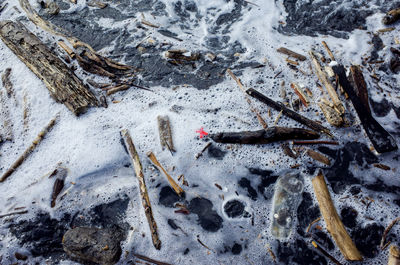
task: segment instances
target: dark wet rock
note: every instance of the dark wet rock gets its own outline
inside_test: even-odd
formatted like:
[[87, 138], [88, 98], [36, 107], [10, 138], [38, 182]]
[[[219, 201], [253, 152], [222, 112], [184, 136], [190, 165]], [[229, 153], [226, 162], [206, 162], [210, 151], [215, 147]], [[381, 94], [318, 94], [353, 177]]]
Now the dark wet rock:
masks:
[[354, 164], [361, 168], [368, 169], [373, 163], [377, 163], [379, 160], [374, 153], [372, 153], [368, 146], [362, 143], [354, 142], [347, 142], [349, 143], [344, 143], [344, 147], [340, 149], [334, 150], [327, 147], [322, 147], [318, 148], [319, 151], [327, 155], [332, 157], [335, 161], [331, 167], [324, 170], [324, 174], [330, 185], [335, 193], [340, 193], [345, 190], [346, 186], [356, 184], [361, 184], [362, 180], [354, 176], [349, 167]]
[[321, 231], [314, 231], [313, 234], [313, 239], [315, 239], [322, 247], [326, 249], [331, 250], [335, 249], [335, 246], [333, 242], [328, 234]]
[[305, 236], [305, 232], [309, 224], [316, 219], [321, 215], [320, 212], [318, 205], [314, 205], [313, 198], [310, 193], [306, 192], [303, 192], [302, 197], [302, 201], [298, 207], [297, 211], [297, 215], [299, 227], [297, 231], [300, 235]]
[[182, 195], [182, 197], [176, 194], [176, 192], [169, 186], [164, 186], [163, 188], [162, 186], [159, 196], [159, 203], [164, 206], [167, 207], [174, 207], [175, 203], [183, 201], [184, 197], [184, 195]]
[[26, 261], [28, 258], [29, 257], [21, 253], [17, 252], [16, 251], [14, 255], [17, 260], [19, 260]]
[[384, 227], [375, 223], [364, 226], [366, 227], [359, 227], [355, 229], [352, 233], [352, 238], [356, 239], [355, 243], [358, 249], [364, 257], [371, 258], [375, 257], [380, 252], [379, 247], [382, 236], [384, 229]]
[[384, 117], [388, 115], [391, 109], [391, 104], [386, 100], [388, 99], [384, 98], [379, 102], [375, 102], [377, 101], [370, 100], [371, 106], [374, 113], [377, 117]]
[[179, 228], [178, 225], [176, 225], [175, 221], [171, 219], [168, 219], [167, 222], [170, 227], [174, 230], [177, 230]]
[[232, 254], [237, 255], [239, 255], [240, 254], [242, 250], [242, 246], [240, 244], [236, 243], [232, 246]]
[[349, 190], [350, 194], [353, 195], [353, 196], [358, 194], [362, 191], [360, 186], [352, 186]]
[[382, 39], [378, 36], [380, 35], [374, 34], [372, 39], [373, 49], [371, 52], [371, 55], [369, 59], [370, 62], [374, 62], [378, 60], [379, 59], [379, 55], [378, 52], [382, 50], [384, 47], [384, 45]]
[[344, 225], [349, 228], [352, 228], [356, 227], [357, 223], [357, 220], [358, 212], [354, 209], [350, 207], [346, 207], [340, 210], [342, 211], [340, 213], [341, 219]]
[[56, 258], [61, 256], [64, 253], [61, 242], [64, 234], [69, 228], [71, 217], [68, 213], [60, 220], [52, 219], [48, 213], [40, 213], [32, 220], [24, 220], [14, 224], [10, 224], [10, 231], [18, 240], [20, 244], [29, 250], [34, 257], [40, 256]]
[[277, 257], [279, 261], [283, 264], [290, 264], [309, 265], [311, 264], [316, 265], [324, 265], [328, 264], [326, 259], [309, 244], [302, 240], [297, 239], [293, 242], [288, 243], [284, 242], [279, 242], [277, 250]]
[[183, 255], [187, 255], [190, 251], [190, 249], [188, 248], [186, 248], [183, 254]]
[[397, 74], [398, 73], [400, 72], [400, 50], [393, 48], [391, 48], [392, 56], [390, 60], [390, 62], [389, 66], [392, 72]]
[[122, 239], [121, 230], [109, 228], [102, 229], [91, 227], [77, 227], [67, 231], [63, 237], [62, 244], [63, 244], [63, 248], [68, 255], [74, 259], [93, 262], [97, 264], [108, 265], [115, 264], [120, 258], [122, 250], [121, 251], [120, 243]]
[[238, 183], [240, 187], [241, 187], [247, 191], [247, 196], [253, 200], [256, 201], [258, 195], [256, 190], [251, 186], [251, 181], [246, 178], [241, 178]]
[[193, 198], [189, 203], [188, 208], [191, 213], [197, 214], [198, 218], [198, 222], [204, 230], [212, 232], [215, 232], [222, 228], [223, 219], [221, 218], [215, 210], [213, 210], [213, 205], [211, 201], [207, 199], [203, 198]]
[[279, 176], [278, 175], [274, 175], [274, 172], [270, 170], [264, 170], [256, 168], [249, 168], [249, 172], [254, 175], [256, 175], [260, 177], [260, 182], [258, 186], [257, 185], [257, 190], [263, 195], [266, 200], [271, 199], [273, 195], [273, 191], [274, 190], [270, 189], [270, 192], [267, 193], [266, 191], [271, 185], [275, 183]]
[[400, 194], [400, 186], [390, 185], [385, 184], [380, 178], [379, 180], [379, 176], [375, 179], [377, 180], [373, 183], [369, 183], [364, 185], [365, 188], [374, 191], [383, 192], [387, 193]]
[[[281, 25], [278, 30], [283, 33], [316, 36], [319, 34], [328, 34], [337, 37], [344, 38], [348, 38], [348, 33], [356, 29], [366, 29], [366, 18], [371, 15], [379, 11], [384, 12], [396, 6], [395, 1], [387, 0], [372, 1], [367, 4], [358, 1], [340, 0], [330, 1], [332, 0], [311, 1], [289, 0], [284, 0], [283, 4], [288, 14], [285, 25]], [[374, 6], [372, 2], [380, 2]], [[377, 7], [378, 5], [380, 10]]]
[[227, 152], [222, 150], [214, 145], [212, 144], [208, 149], [208, 154], [209, 156], [217, 159], [218, 160], [222, 160], [226, 154]]
[[229, 201], [224, 205], [224, 211], [227, 215], [227, 216], [231, 218], [235, 218], [242, 217], [244, 213], [245, 207], [245, 205], [239, 200], [234, 199]]

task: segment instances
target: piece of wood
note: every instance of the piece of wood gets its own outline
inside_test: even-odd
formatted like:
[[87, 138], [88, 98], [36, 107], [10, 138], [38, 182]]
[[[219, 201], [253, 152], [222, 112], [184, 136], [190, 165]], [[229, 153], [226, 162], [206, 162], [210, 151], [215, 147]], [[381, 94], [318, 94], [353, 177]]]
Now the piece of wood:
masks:
[[299, 154], [295, 154], [292, 149], [291, 149], [287, 143], [285, 143], [281, 144], [281, 146], [282, 147], [284, 154], [285, 154], [290, 157], [294, 159], [297, 159], [299, 156]]
[[400, 8], [396, 8], [396, 9], [391, 10], [388, 12], [387, 13], [382, 20], [383, 24], [388, 25], [392, 24], [399, 20], [400, 18]]
[[294, 111], [289, 109], [282, 104], [283, 103], [273, 101], [273, 100], [259, 92], [251, 88], [245, 91], [246, 93], [252, 97], [257, 99], [278, 111], [282, 111], [282, 113], [292, 119], [297, 121], [310, 128], [318, 132], [321, 132], [326, 134], [330, 136], [332, 136], [330, 132], [327, 128], [323, 126], [319, 123], [305, 117], [299, 114]]
[[184, 191], [175, 181], [169, 174], [162, 166], [159, 162], [154, 154], [150, 150], [147, 154], [147, 155], [154, 165], [160, 169], [165, 175], [166, 176], [169, 183], [175, 192], [180, 196], [184, 193]]
[[334, 109], [333, 104], [328, 101], [324, 98], [322, 98], [320, 103], [318, 103], [318, 105], [329, 124], [330, 124], [337, 127], [341, 127], [344, 123], [344, 118]]
[[123, 85], [112, 86], [114, 87], [107, 88], [107, 93], [106, 91], [107, 96], [109, 96], [116, 93], [120, 91], [124, 91], [130, 88], [132, 86], [128, 84], [121, 84]]
[[152, 209], [146, 186], [143, 172], [142, 165], [140, 161], [139, 156], [133, 142], [128, 130], [125, 129], [120, 131], [123, 141], [124, 145], [129, 154], [131, 158], [135, 173], [139, 183], [139, 189], [142, 203], [145, 213], [150, 229], [152, 240], [154, 246], [158, 251], [161, 247], [161, 242], [158, 235], [157, 229], [157, 225], [152, 212]]
[[369, 104], [369, 100], [367, 86], [360, 67], [358, 66], [352, 65], [350, 68], [350, 78], [349, 78], [353, 85], [353, 88], [355, 88], [354, 93], [358, 96], [368, 112], [371, 113], [370, 107]]
[[21, 214], [25, 214], [29, 212], [26, 210], [22, 210], [24, 211], [18, 211], [5, 214], [0, 215], [0, 218], [2, 218], [14, 215]]
[[173, 265], [171, 264], [155, 260], [146, 256], [134, 253], [133, 256], [134, 256], [140, 259], [145, 261], [150, 262], [157, 265]]
[[322, 41], [322, 43], [326, 50], [332, 61], [336, 61], [334, 56], [332, 52], [329, 47], [325, 41]]
[[76, 115], [83, 113], [89, 106], [98, 106], [98, 102], [96, 98], [92, 93], [74, 73], [71, 69], [66, 66], [58, 57], [33, 34], [26, 29], [22, 24], [10, 21], [0, 22], [0, 37], [3, 41], [19, 58], [35, 74], [44, 82], [50, 93], [55, 100], [62, 103]]
[[338, 80], [340, 84], [348, 95], [351, 100], [360, 120], [362, 125], [366, 132], [376, 151], [380, 153], [388, 152], [393, 151], [398, 149], [395, 139], [380, 125], [366, 108], [359, 97], [354, 93], [354, 89], [350, 83], [347, 78], [345, 68], [341, 65], [337, 65], [333, 67], [335, 72], [338, 76]]
[[328, 157], [325, 156], [318, 152], [311, 149], [308, 149], [307, 151], [307, 155], [315, 160], [316, 160], [320, 162], [329, 166], [330, 166], [331, 163]]
[[[250, 107], [250, 109], [256, 116], [261, 126], [265, 129], [269, 128], [268, 127], [267, 123], [262, 117], [259, 110], [253, 106], [253, 105], [250, 99], [246, 96], [245, 97], [245, 98]], [[227, 73], [232, 77], [239, 87], [245, 94], [247, 91], [243, 85], [240, 79], [236, 77], [230, 69], [227, 69]]]
[[96, 7], [102, 9], [106, 8], [109, 5], [106, 3], [104, 3], [100, 1], [99, 1], [94, 0], [90, 1], [86, 4], [91, 7]]
[[292, 83], [291, 86], [291, 87], [299, 98], [305, 107], [308, 107], [309, 102], [310, 104], [310, 100], [309, 98], [296, 83]]
[[334, 145], [339, 145], [339, 142], [335, 141], [321, 141], [315, 140], [317, 141], [293, 141], [292, 144], [295, 145], [312, 145], [317, 144]]
[[196, 160], [203, 155], [204, 151], [208, 149], [212, 144], [211, 142], [208, 142], [199, 153], [196, 154], [195, 157]]
[[214, 134], [210, 134], [210, 138], [216, 142], [223, 143], [228, 143], [251, 144], [266, 144], [274, 142], [295, 139], [305, 139], [310, 140], [319, 138], [319, 134], [313, 131], [305, 129], [299, 128], [272, 127], [271, 127], [264, 130], [253, 131], [233, 132], [226, 132]]
[[335, 89], [323, 70], [323, 69], [313, 51], [310, 51], [309, 54], [312, 60], [312, 63], [314, 67], [317, 76], [320, 81], [326, 89], [332, 101], [334, 108], [339, 114], [339, 115], [343, 115], [345, 111], [345, 109], [337, 94]]
[[393, 245], [390, 246], [389, 254], [388, 265], [400, 265], [400, 250], [397, 246]]
[[157, 25], [156, 25], [146, 20], [142, 19], [141, 23], [148, 26], [155, 28], [159, 28], [161, 26]]
[[159, 133], [160, 143], [163, 151], [166, 147], [170, 152], [175, 152], [175, 150], [173, 142], [172, 134], [169, 117], [167, 116], [157, 116], [158, 127]]
[[337, 212], [332, 200], [322, 172], [320, 171], [316, 177], [312, 180], [312, 184], [314, 189], [315, 195], [317, 199], [321, 213], [326, 224], [328, 232], [330, 233], [334, 240], [336, 244], [339, 248], [344, 257], [348, 260], [355, 261], [362, 261], [363, 259], [360, 253], [352, 240], [346, 230]]
[[6, 90], [7, 92], [7, 96], [10, 98], [13, 93], [13, 85], [10, 79], [11, 69], [12, 68], [6, 68], [4, 72], [2, 74], [1, 78], [3, 86]]
[[68, 171], [67, 169], [62, 167], [58, 166], [55, 170], [49, 177], [55, 177], [55, 179], [51, 196], [51, 208], [55, 207], [56, 201], [59, 194], [60, 194], [64, 187], [65, 178], [67, 177]]
[[289, 55], [289, 56], [297, 59], [301, 61], [305, 61], [307, 58], [304, 56], [300, 54], [286, 48], [282, 47], [278, 48], [280, 49], [277, 49], [278, 52], [284, 54]]
[[396, 218], [388, 225], [388, 226], [384, 231], [380, 244], [380, 248], [383, 250], [385, 245], [386, 239], [387, 236], [395, 224], [400, 221], [400, 217]]
[[6, 99], [5, 93], [2, 92], [4, 91], [0, 91], [0, 123], [1, 121], [0, 128], [0, 142], [3, 141], [13, 141], [14, 136], [13, 133], [12, 125], [10, 115], [9, 104], [7, 104]]
[[35, 149], [41, 142], [48, 132], [53, 128], [56, 123], [58, 119], [58, 115], [56, 115], [56, 117], [51, 120], [38, 135], [28, 148], [24, 152], [11, 166], [2, 176], [0, 179], [0, 182], [3, 182], [18, 168], [27, 158]]

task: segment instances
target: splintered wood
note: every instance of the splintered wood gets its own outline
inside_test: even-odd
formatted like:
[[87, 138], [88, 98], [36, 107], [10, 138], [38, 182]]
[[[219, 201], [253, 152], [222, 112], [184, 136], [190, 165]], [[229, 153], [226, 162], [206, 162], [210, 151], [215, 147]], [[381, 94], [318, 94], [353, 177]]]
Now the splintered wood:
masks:
[[334, 240], [336, 244], [339, 248], [344, 257], [348, 260], [355, 261], [359, 261], [363, 260], [361, 255], [354, 243], [347, 232], [337, 212], [332, 200], [322, 172], [320, 171], [316, 177], [312, 180], [312, 184], [314, 189], [315, 195], [317, 199], [321, 213], [326, 224], [328, 232], [330, 233]]
[[139, 183], [139, 189], [143, 207], [145, 212], [146, 217], [151, 231], [152, 241], [154, 246], [158, 251], [161, 247], [161, 242], [158, 235], [157, 229], [157, 225], [152, 212], [152, 209], [145, 182], [142, 165], [140, 159], [128, 130], [125, 129], [120, 132], [125, 146], [131, 158], [135, 173]]
[[169, 183], [176, 193], [180, 196], [184, 193], [184, 191], [175, 181], [169, 174], [162, 166], [159, 162], [154, 154], [150, 151], [147, 154], [147, 155], [154, 165], [160, 169], [165, 175], [166, 176]]
[[68, 66], [63, 63], [58, 57], [33, 34], [26, 29], [22, 24], [10, 21], [2, 21], [0, 24], [0, 37], [3, 41], [20, 59], [35, 74], [44, 82], [53, 98], [62, 103], [76, 115], [83, 113], [89, 107], [98, 105], [97, 99]]
[[1, 74], [1, 78], [3, 85], [7, 92], [7, 96], [10, 98], [13, 93], [13, 86], [10, 80], [11, 68], [6, 68], [2, 75]]
[[330, 166], [331, 162], [330, 162], [329, 158], [328, 158], [320, 153], [311, 149], [308, 149], [307, 151], [307, 155], [315, 160], [319, 161], [320, 162], [329, 166]]
[[283, 54], [285, 54], [289, 56], [297, 59], [301, 61], [305, 61], [307, 58], [304, 56], [288, 49], [283, 47], [280, 47], [277, 51]]
[[170, 152], [175, 152], [174, 144], [173, 143], [171, 130], [169, 118], [168, 116], [159, 116], [157, 117], [160, 143], [163, 151], [166, 147]]
[[35, 149], [41, 142], [46, 135], [54, 126], [55, 125], [58, 118], [58, 114], [56, 117], [52, 119], [38, 135], [36, 138], [29, 147], [25, 151], [11, 166], [2, 176], [0, 179], [0, 183], [4, 181], [20, 166]]

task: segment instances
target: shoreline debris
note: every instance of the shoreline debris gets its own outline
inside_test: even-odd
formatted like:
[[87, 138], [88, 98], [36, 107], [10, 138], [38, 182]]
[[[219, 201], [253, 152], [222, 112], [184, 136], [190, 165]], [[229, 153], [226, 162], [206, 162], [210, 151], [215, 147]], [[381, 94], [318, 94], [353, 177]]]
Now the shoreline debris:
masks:
[[394, 245], [391, 245], [389, 250], [389, 254], [388, 265], [400, 265], [400, 251], [398, 247]]
[[386, 25], [394, 24], [396, 22], [400, 19], [400, 8], [396, 8], [398, 9], [395, 9], [388, 11], [382, 20], [382, 23]]
[[176, 151], [174, 147], [169, 117], [167, 116], [157, 116], [158, 127], [159, 133], [160, 143], [163, 151], [166, 147], [171, 153]]
[[1, 74], [1, 78], [3, 85], [7, 92], [7, 96], [10, 98], [13, 93], [13, 85], [10, 79], [10, 75], [12, 70], [11, 68], [6, 68], [2, 75]]
[[161, 242], [158, 235], [157, 229], [157, 225], [153, 215], [150, 201], [145, 182], [142, 165], [140, 159], [128, 130], [123, 128], [120, 133], [125, 147], [128, 152], [132, 162], [137, 179], [139, 183], [139, 189], [143, 207], [145, 212], [146, 217], [150, 228], [152, 240], [154, 246], [158, 251], [161, 247]]
[[277, 52], [284, 54], [297, 59], [301, 61], [304, 61], [308, 58], [300, 54], [286, 48], [282, 47], [281, 47], [277, 49]]

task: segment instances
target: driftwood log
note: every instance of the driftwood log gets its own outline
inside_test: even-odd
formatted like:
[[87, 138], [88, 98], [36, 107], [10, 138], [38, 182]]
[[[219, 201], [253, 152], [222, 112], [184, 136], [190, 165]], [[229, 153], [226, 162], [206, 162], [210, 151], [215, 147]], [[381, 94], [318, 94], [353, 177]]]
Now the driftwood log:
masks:
[[384, 17], [382, 20], [382, 21], [385, 25], [389, 25], [394, 23], [398, 21], [400, 18], [400, 8], [398, 8], [396, 9], [390, 10]]
[[252, 97], [255, 98], [271, 107], [278, 111], [282, 111], [283, 114], [294, 120], [299, 122], [308, 127], [318, 132], [321, 132], [326, 134], [330, 136], [332, 136], [328, 128], [327, 128], [323, 126], [319, 123], [305, 117], [292, 110], [285, 107], [282, 103], [273, 101], [273, 100], [259, 92], [251, 88], [246, 90], [246, 93]]
[[350, 67], [350, 80], [353, 86], [355, 94], [358, 96], [368, 112], [371, 113], [371, 112], [369, 104], [369, 98], [368, 94], [367, 85], [363, 76], [363, 74], [359, 66], [354, 65]]
[[96, 98], [76, 75], [46, 46], [33, 34], [20, 23], [9, 21], [4, 21], [0, 23], [0, 37], [3, 41], [19, 58], [34, 73], [43, 81], [50, 92], [51, 96], [57, 101], [62, 103], [76, 115], [83, 113], [89, 106], [98, 106], [98, 102]]
[[339, 248], [341, 252], [347, 260], [358, 261], [364, 260], [363, 259], [357, 248], [347, 232], [337, 212], [332, 200], [329, 192], [323, 175], [321, 170], [318, 175], [312, 180], [314, 190], [322, 215], [327, 227], [328, 232], [330, 233]]
[[145, 182], [142, 165], [140, 159], [128, 130], [125, 129], [120, 132], [122, 137], [123, 143], [131, 158], [135, 173], [139, 183], [139, 189], [142, 201], [142, 203], [145, 213], [150, 228], [153, 244], [158, 251], [161, 247], [161, 242], [158, 235], [157, 229], [157, 225], [152, 212], [152, 209]]
[[357, 95], [354, 91], [355, 90], [347, 78], [345, 70], [342, 65], [337, 65], [333, 67], [334, 72], [337, 74], [339, 83], [348, 95], [360, 119], [361, 123], [373, 145], [377, 152], [382, 153], [397, 150], [397, 145], [394, 138], [378, 123], [367, 109], [363, 102]]
[[224, 143], [252, 144], [266, 144], [274, 142], [294, 139], [298, 139], [311, 140], [319, 138], [319, 134], [311, 130], [299, 128], [272, 127], [264, 130], [253, 131], [233, 132], [225, 132], [214, 134], [209, 135], [215, 142]]

